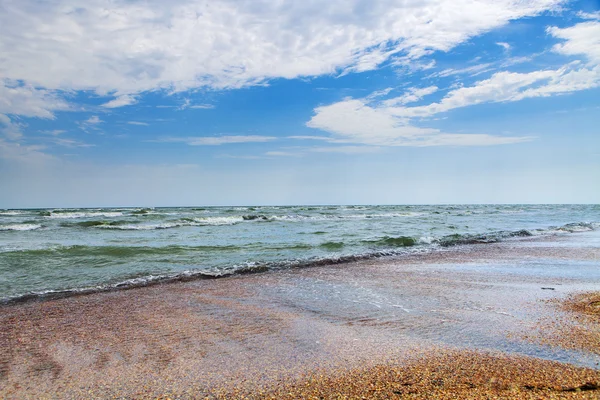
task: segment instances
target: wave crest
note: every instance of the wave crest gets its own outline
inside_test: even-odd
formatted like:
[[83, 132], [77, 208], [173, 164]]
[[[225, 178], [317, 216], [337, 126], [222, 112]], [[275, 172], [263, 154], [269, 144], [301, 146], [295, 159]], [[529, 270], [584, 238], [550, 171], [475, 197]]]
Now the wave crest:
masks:
[[43, 226], [39, 224], [29, 224], [25, 223], [23, 224], [18, 224], [4, 225], [0, 226], [0, 231], [27, 231], [39, 229]]

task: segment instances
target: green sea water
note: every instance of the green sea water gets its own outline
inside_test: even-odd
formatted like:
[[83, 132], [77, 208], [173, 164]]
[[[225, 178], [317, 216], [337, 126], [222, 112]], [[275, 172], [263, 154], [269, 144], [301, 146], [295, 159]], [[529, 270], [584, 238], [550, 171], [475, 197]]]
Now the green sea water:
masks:
[[98, 290], [190, 276], [209, 277], [235, 273], [259, 271], [398, 254], [433, 251], [455, 245], [511, 240], [538, 235], [564, 235], [582, 231], [593, 231], [600, 227], [600, 205], [470, 205], [406, 206], [293, 206], [233, 207], [131, 208], [0, 210], [0, 300], [5, 301], [25, 296], [45, 295], [59, 291]]

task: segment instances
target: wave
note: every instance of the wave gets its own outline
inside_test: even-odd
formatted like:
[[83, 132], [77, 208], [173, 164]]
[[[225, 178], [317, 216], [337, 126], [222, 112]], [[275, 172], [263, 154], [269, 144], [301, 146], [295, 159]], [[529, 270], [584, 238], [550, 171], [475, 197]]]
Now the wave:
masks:
[[344, 220], [363, 219], [386, 218], [415, 217], [424, 215], [424, 213], [408, 212], [404, 213], [390, 213], [368, 214], [329, 214], [325, 213], [320, 215], [308, 215], [298, 214], [276, 215], [253, 214], [241, 216], [246, 221], [281, 221], [292, 222], [315, 221], [327, 221]]
[[131, 211], [131, 214], [136, 215], [145, 215], [150, 213], [154, 211], [154, 209], [152, 208], [141, 208], [143, 209], [138, 209]]
[[160, 223], [150, 224], [100, 224], [93, 227], [105, 229], [130, 230], [154, 230], [167, 229], [190, 226], [212, 226], [233, 225], [243, 221], [243, 217], [237, 217], [232, 216], [228, 217], [208, 217], [184, 218], [177, 220], [168, 221]]
[[[159, 284], [189, 281], [203, 279], [215, 279], [235, 275], [260, 273], [278, 269], [301, 268], [349, 263], [355, 261], [394, 255], [400, 255], [399, 251], [378, 251], [368, 253], [318, 258], [286, 260], [266, 263], [252, 262], [225, 267], [196, 270], [188, 270], [171, 274], [149, 275], [131, 278], [116, 283], [79, 288], [36, 291], [0, 299], [0, 304], [9, 305], [39, 300], [50, 300], [96, 293], [132, 289], [151, 286]], [[71, 246], [72, 249], [87, 246]]]
[[62, 222], [59, 226], [66, 227], [78, 227], [85, 228], [94, 227], [111, 226], [115, 226], [122, 225], [130, 223], [130, 221], [124, 220], [109, 221], [107, 220], [87, 220], [89, 221], [73, 222]]
[[558, 230], [572, 233], [579, 232], [593, 231], [594, 230], [600, 226], [600, 224], [594, 223], [580, 222], [578, 223], [572, 223], [566, 224], [559, 228], [557, 228]]
[[579, 222], [577, 223], [569, 223], [559, 227], [551, 227], [544, 229], [527, 230], [523, 229], [514, 231], [496, 231], [487, 233], [477, 234], [466, 233], [462, 234], [452, 234], [439, 237], [421, 237], [417, 238], [408, 236], [401, 236], [395, 237], [385, 236], [380, 238], [369, 240], [362, 240], [363, 243], [381, 246], [398, 247], [402, 247], [431, 244], [446, 247], [458, 245], [481, 244], [494, 243], [513, 238], [521, 238], [539, 235], [547, 235], [562, 232], [567, 232], [571, 233], [592, 231], [600, 228], [600, 223]]
[[1, 225], [0, 226], [0, 231], [27, 231], [39, 229], [43, 226], [39, 224], [32, 224], [25, 223], [21, 224]]
[[381, 245], [393, 247], [408, 247], [416, 245], [419, 240], [409, 236], [404, 236], [394, 237], [386, 236], [375, 240], [363, 240], [363, 243], [366, 243], [376, 245]]
[[345, 243], [341, 242], [336, 242], [330, 241], [332, 242], [326, 242], [319, 245], [319, 247], [329, 250], [333, 251], [342, 249], [345, 245]]
[[39, 215], [47, 218], [56, 219], [66, 219], [85, 218], [102, 217], [111, 218], [116, 217], [123, 216], [123, 212], [106, 212], [102, 211], [90, 212], [89, 211], [85, 212], [75, 211], [76, 212], [56, 211], [40, 211]]
[[[9, 298], [0, 299], [0, 303], [11, 303], [31, 300], [64, 297], [104, 291], [108, 291], [146, 286], [161, 283], [199, 279], [210, 279], [237, 274], [254, 273], [286, 268], [301, 268], [346, 263], [380, 257], [425, 253], [439, 250], [444, 247], [493, 243], [513, 239], [517, 240], [533, 236], [544, 235], [565, 234], [595, 230], [600, 228], [599, 222], [581, 222], [565, 224], [564, 226], [530, 230], [500, 231], [477, 234], [455, 234], [437, 237], [385, 236], [363, 241], [364, 244], [371, 244], [375, 246], [367, 249], [363, 246], [360, 253], [348, 254], [331, 255], [340, 249], [352, 250], [352, 243], [345, 243], [341, 241], [326, 241], [312, 246], [329, 251], [326, 257], [300, 258], [267, 262], [250, 262], [228, 266], [222, 266], [198, 270], [191, 270], [170, 274], [138, 276], [115, 283], [91, 287], [28, 293]], [[195, 252], [238, 252], [249, 247], [231, 246], [183, 246], [175, 245], [160, 247], [132, 246], [59, 246], [52, 248], [32, 250], [11, 250], [3, 255], [21, 258], [28, 255], [44, 257], [102, 257], [117, 260], [131, 258], [149, 258], [154, 256], [167, 257], [179, 254], [191, 255]], [[310, 245], [296, 243], [280, 249], [303, 249]]]
[[127, 258], [160, 256], [170, 256], [197, 252], [236, 251], [243, 247], [233, 245], [215, 246], [188, 246], [172, 245], [159, 247], [145, 246], [99, 246], [73, 245], [71, 246], [55, 246], [47, 248], [37, 249], [23, 249], [7, 251], [2, 254], [8, 256], [24, 257], [28, 256], [41, 257], [96, 257]]
[[210, 226], [233, 225], [238, 223], [244, 221], [244, 217], [227, 216], [229, 217], [205, 217], [183, 218], [154, 223], [141, 223], [141, 221], [129, 220], [92, 220], [77, 222], [64, 222], [60, 224], [63, 227], [97, 228], [100, 229], [126, 230], [157, 230], [191, 226]]
[[499, 231], [483, 234], [453, 234], [444, 236], [438, 239], [434, 239], [433, 242], [445, 247], [468, 244], [476, 244], [493, 243], [501, 241], [508, 238], [523, 237], [533, 236], [534, 234], [527, 230], [520, 230], [516, 231]]
[[1, 210], [0, 212], [0, 216], [15, 216], [22, 215], [23, 213], [22, 211], [12, 210]]

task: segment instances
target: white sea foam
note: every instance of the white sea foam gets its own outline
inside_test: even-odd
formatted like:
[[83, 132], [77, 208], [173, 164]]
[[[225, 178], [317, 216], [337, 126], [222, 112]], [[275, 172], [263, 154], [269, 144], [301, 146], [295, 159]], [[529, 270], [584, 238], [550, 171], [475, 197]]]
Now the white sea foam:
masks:
[[102, 229], [123, 230], [155, 230], [191, 226], [209, 226], [232, 225], [243, 221], [243, 217], [237, 217], [231, 216], [229, 217], [216, 217], [194, 218], [183, 220], [169, 221], [161, 223], [149, 224], [134, 224], [112, 225], [102, 225], [96, 227]]
[[573, 233], [578, 232], [584, 232], [591, 231], [595, 230], [595, 227], [593, 223], [571, 223], [569, 224], [564, 225], [561, 227], [557, 230], [564, 231]]
[[123, 212], [53, 212], [46, 218], [57, 219], [67, 219], [84, 218], [101, 217], [105, 217], [109, 218], [123, 216]]
[[13, 216], [22, 215], [23, 213], [22, 211], [8, 210], [3, 210], [5, 211], [0, 211], [0, 216]]
[[38, 229], [42, 227], [41, 225], [37, 224], [13, 224], [9, 225], [0, 225], [0, 231], [28, 231]]
[[289, 215], [280, 215], [266, 216], [266, 220], [283, 221], [299, 222], [309, 220], [317, 221], [344, 220], [357, 220], [381, 218], [398, 218], [415, 217], [423, 215], [425, 213], [409, 212], [402, 213], [393, 213], [371, 214], [348, 214], [312, 215], [310, 216], [297, 214]]
[[223, 225], [231, 225], [244, 221], [243, 217], [239, 216], [228, 216], [224, 217], [215, 217], [193, 218], [193, 225], [210, 225], [214, 226]]
[[422, 244], [431, 244], [435, 242], [436, 238], [431, 236], [421, 236], [420, 238], [419, 236], [418, 242]]

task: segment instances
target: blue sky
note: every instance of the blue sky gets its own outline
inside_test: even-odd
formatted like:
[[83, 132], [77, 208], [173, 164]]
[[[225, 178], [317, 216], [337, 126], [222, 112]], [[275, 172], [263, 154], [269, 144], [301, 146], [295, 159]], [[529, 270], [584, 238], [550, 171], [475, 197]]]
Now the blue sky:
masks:
[[552, 203], [598, 203], [600, 199], [600, 5], [598, 1], [531, 0], [381, 1], [293, 1], [91, 0], [82, 5], [74, 0], [0, 0], [0, 207], [39, 207], [277, 204]]

